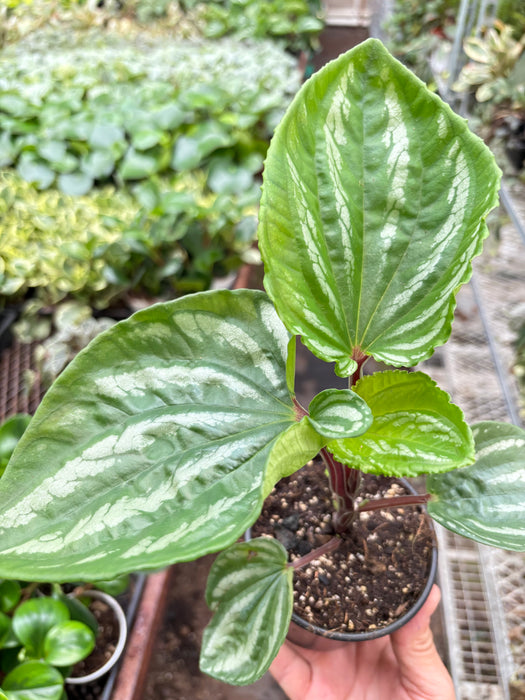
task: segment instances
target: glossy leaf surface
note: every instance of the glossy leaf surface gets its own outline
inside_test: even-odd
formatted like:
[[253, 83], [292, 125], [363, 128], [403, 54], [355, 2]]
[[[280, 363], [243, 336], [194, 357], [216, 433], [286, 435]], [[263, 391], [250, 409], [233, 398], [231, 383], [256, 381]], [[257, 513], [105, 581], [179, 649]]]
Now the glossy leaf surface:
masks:
[[516, 551], [525, 551], [525, 430], [510, 424], [487, 421], [476, 424], [472, 428], [476, 446], [476, 462], [469, 467], [446, 474], [430, 476], [427, 480], [427, 489], [434, 497], [428, 504], [428, 512], [441, 525], [459, 534], [485, 544]]
[[318, 433], [328, 438], [339, 438], [352, 437], [365, 432], [372, 423], [373, 418], [372, 413], [363, 399], [356, 393], [350, 390], [326, 389], [313, 398], [309, 406], [309, 420]]
[[69, 365], [45, 397], [0, 483], [0, 495], [4, 508], [0, 529], [0, 570], [17, 572], [17, 578], [38, 576], [40, 580], [107, 578], [136, 568], [155, 567], [177, 560], [186, 560], [230, 545], [257, 518], [262, 502], [262, 487], [266, 464], [274, 440], [297, 420], [286, 384], [286, 352], [289, 336], [264, 293], [245, 291], [196, 294], [144, 310], [101, 335]]
[[48, 633], [44, 641], [44, 660], [55, 666], [63, 667], [72, 665], [85, 658], [93, 651], [95, 644], [95, 636], [92, 630], [80, 621], [72, 620], [62, 623], [52, 628]]
[[3, 681], [2, 688], [8, 700], [61, 700], [64, 680], [59, 671], [51, 666], [41, 661], [28, 661], [18, 666], [9, 673]]
[[327, 447], [338, 460], [366, 472], [396, 476], [414, 476], [420, 474], [446, 471], [473, 463], [474, 457], [474, 446], [471, 432], [460, 409], [451, 402], [448, 394], [436, 386], [435, 382], [422, 372], [387, 371], [364, 377], [355, 384], [355, 392], [363, 398], [371, 409], [374, 418], [372, 426], [360, 437], [329, 442]]
[[13, 617], [13, 629], [17, 637], [26, 649], [28, 656], [37, 658], [44, 657], [44, 645], [47, 634], [54, 627], [68, 621], [70, 617], [67, 607], [60, 601], [47, 597], [28, 599], [17, 608]]
[[204, 633], [200, 664], [201, 670], [227, 683], [241, 685], [253, 683], [266, 672], [285, 638], [291, 618], [293, 605], [292, 568], [287, 565], [287, 552], [277, 540], [259, 538], [251, 541], [236, 544], [218, 556], [211, 569], [207, 584], [206, 597], [208, 604], [215, 614]]
[[411, 366], [427, 357], [448, 338], [457, 288], [471, 276], [471, 258], [479, 253], [487, 233], [484, 217], [497, 203], [499, 172], [491, 153], [458, 116], [407, 69], [394, 60], [379, 41], [372, 38], [325, 66], [303, 86], [277, 129], [266, 160], [258, 237], [265, 266], [265, 286], [286, 326], [320, 358], [337, 363], [337, 372], [345, 377], [356, 369], [351, 357], [361, 352], [396, 366]]
[[[286, 381], [287, 350], [290, 337], [265, 293], [241, 290], [197, 294], [148, 308], [100, 335], [68, 366], [48, 392], [19, 445], [0, 484], [3, 513], [0, 523], [0, 574], [25, 580], [90, 580], [194, 558], [230, 545], [253, 523], [261, 510], [263, 497], [278, 479], [295, 471], [327, 442], [310, 427], [301, 426]], [[284, 445], [285, 462], [274, 448], [277, 443]]]

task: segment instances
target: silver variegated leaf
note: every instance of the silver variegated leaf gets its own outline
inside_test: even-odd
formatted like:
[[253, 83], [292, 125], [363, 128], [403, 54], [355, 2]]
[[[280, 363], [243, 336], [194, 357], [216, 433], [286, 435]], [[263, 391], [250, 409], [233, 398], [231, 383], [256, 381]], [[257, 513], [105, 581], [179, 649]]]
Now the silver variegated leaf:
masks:
[[[255, 520], [262, 506], [267, 470], [277, 480], [290, 470], [290, 463], [269, 467], [269, 458], [277, 439], [298, 423], [286, 381], [286, 355], [289, 336], [265, 293], [245, 290], [202, 293], [151, 307], [108, 330], [77, 356], [48, 392], [20, 443], [0, 483], [0, 576], [25, 580], [62, 580], [110, 578], [124, 571], [158, 567], [180, 560], [188, 560], [232, 544]], [[301, 449], [312, 457], [319, 448], [320, 438], [311, 429]], [[295, 439], [287, 449], [293, 458]]]
[[445, 474], [428, 476], [427, 487], [433, 498], [428, 504], [428, 512], [441, 525], [461, 535], [485, 544], [516, 551], [525, 551], [525, 430], [511, 424], [487, 421], [476, 424], [472, 427], [476, 448], [476, 462], [470, 466]]
[[326, 389], [313, 398], [309, 406], [309, 421], [319, 434], [332, 439], [336, 438], [353, 437], [365, 432], [370, 426], [373, 420], [372, 412], [365, 402], [358, 394], [351, 390]]
[[363, 434], [357, 437], [331, 441], [326, 446], [338, 460], [366, 472], [395, 476], [414, 476], [421, 474], [447, 471], [470, 464], [474, 461], [474, 444], [471, 432], [459, 407], [451, 403], [449, 395], [438, 387], [432, 379], [422, 372], [408, 372], [397, 370], [377, 373], [363, 378], [356, 383], [355, 392], [365, 400], [373, 414], [373, 425]]
[[266, 159], [258, 236], [265, 267], [265, 286], [286, 326], [323, 360], [335, 361], [338, 374], [345, 376], [355, 371], [354, 359], [363, 353], [397, 366], [411, 366], [426, 358], [449, 336], [457, 288], [471, 277], [471, 259], [480, 252], [487, 230], [483, 219], [496, 204], [500, 173], [488, 148], [470, 132], [465, 122], [388, 53], [379, 40], [370, 39], [324, 67], [303, 86], [277, 129]]
[[201, 670], [227, 683], [238, 685], [252, 684], [266, 672], [286, 637], [293, 610], [293, 568], [287, 565], [287, 552], [277, 540], [266, 538], [258, 538], [248, 542], [238, 543], [220, 554], [215, 561], [209, 575], [206, 593], [207, 603], [215, 613], [203, 636], [200, 664]]

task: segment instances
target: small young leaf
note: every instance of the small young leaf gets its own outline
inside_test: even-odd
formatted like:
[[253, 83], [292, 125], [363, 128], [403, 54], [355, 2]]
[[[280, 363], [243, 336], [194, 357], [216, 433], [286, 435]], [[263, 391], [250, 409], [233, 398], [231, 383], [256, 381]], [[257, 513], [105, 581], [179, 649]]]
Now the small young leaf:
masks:
[[309, 415], [308, 419], [317, 432], [327, 438], [339, 438], [354, 437], [363, 433], [369, 428], [373, 420], [372, 413], [364, 400], [354, 391], [348, 390], [326, 389], [313, 398], [309, 406]]
[[293, 605], [292, 568], [287, 565], [287, 552], [278, 541], [265, 538], [259, 538], [248, 542], [235, 544], [217, 557], [210, 572], [206, 592], [207, 603], [215, 613], [204, 633], [200, 664], [201, 670], [225, 682], [236, 685], [252, 684], [266, 672], [285, 639], [291, 618]]
[[476, 462], [470, 466], [444, 474], [431, 475], [427, 479], [427, 488], [434, 497], [428, 504], [428, 513], [441, 525], [461, 535], [485, 544], [516, 551], [525, 551], [525, 430], [511, 424], [487, 421], [476, 424], [472, 427], [476, 448]]
[[44, 653], [44, 641], [51, 628], [70, 619], [70, 615], [66, 606], [60, 601], [47, 597], [29, 599], [21, 604], [16, 610], [13, 616], [13, 630], [20, 641], [26, 649], [28, 657], [41, 658]]
[[419, 474], [445, 471], [471, 464], [474, 459], [474, 446], [471, 432], [464, 420], [461, 410], [451, 402], [448, 394], [436, 386], [435, 382], [422, 372], [386, 371], [362, 378], [356, 383], [355, 390], [366, 402], [371, 409], [374, 419], [368, 431], [358, 437], [329, 442], [327, 446], [338, 460], [367, 472], [395, 476], [415, 476]]
[[64, 679], [58, 670], [43, 661], [26, 661], [12, 670], [4, 679], [2, 685], [2, 690], [7, 696], [8, 700], [60, 700], [63, 692]]
[[79, 196], [87, 194], [93, 186], [93, 180], [91, 176], [85, 173], [69, 173], [59, 175], [58, 180], [58, 188], [65, 194], [75, 196]]
[[53, 665], [61, 667], [72, 665], [85, 658], [91, 653], [95, 645], [95, 636], [92, 630], [87, 626], [81, 622], [75, 620], [71, 620], [57, 625], [51, 628], [47, 634], [44, 641], [43, 654], [44, 660]]

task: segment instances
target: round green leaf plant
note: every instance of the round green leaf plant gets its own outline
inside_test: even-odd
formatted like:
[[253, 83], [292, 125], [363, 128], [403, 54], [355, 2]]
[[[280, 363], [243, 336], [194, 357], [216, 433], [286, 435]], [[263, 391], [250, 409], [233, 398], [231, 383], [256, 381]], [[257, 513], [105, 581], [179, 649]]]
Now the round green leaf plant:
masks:
[[[155, 568], [222, 550], [210, 575], [207, 599], [216, 614], [204, 637], [202, 669], [228, 683], [251, 683], [266, 671], [285, 637], [292, 610], [292, 571], [281, 543], [264, 541], [236, 542], [260, 514], [264, 499], [278, 481], [321, 452], [325, 460], [336, 507], [333, 547], [345, 536], [347, 525], [365, 509], [394, 507], [400, 500], [356, 501], [360, 471], [394, 476], [427, 474], [428, 493], [407, 500], [427, 504], [429, 514], [450, 529], [488, 544], [525, 550], [525, 431], [504, 423], [480, 423], [471, 429], [450, 399], [425, 373], [405, 371], [427, 358], [449, 338], [457, 290], [471, 277], [471, 264], [487, 234], [485, 218], [497, 202], [500, 173], [489, 150], [443, 102], [389, 54], [380, 42], [371, 38], [329, 64], [303, 85], [276, 131], [266, 160], [258, 236], [265, 267], [265, 292], [248, 290], [203, 292], [142, 310], [97, 337], [55, 381], [23, 436], [0, 483], [0, 576], [54, 580], [112, 577], [126, 571]], [[296, 336], [348, 381], [348, 390], [324, 390], [306, 409], [296, 399], [294, 377]], [[369, 356], [398, 368], [363, 377], [362, 368]]]
[[[37, 590], [31, 585], [23, 589], [17, 581], [5, 580], [0, 583], [2, 594], [0, 598], [0, 657], [3, 673], [0, 690], [8, 700], [61, 700], [64, 696], [64, 680], [72, 666], [89, 655], [95, 646], [97, 623], [90, 611], [77, 601], [73, 601], [74, 605], [60, 592], [60, 587], [56, 586], [56, 597], [40, 595], [23, 599]], [[82, 609], [80, 616], [74, 604]]]

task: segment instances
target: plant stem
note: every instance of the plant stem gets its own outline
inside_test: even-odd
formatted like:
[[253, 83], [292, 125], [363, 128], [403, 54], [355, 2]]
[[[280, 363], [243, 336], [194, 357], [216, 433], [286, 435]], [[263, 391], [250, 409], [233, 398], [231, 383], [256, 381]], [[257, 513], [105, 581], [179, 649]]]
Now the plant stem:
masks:
[[358, 512], [362, 512], [376, 510], [381, 510], [393, 507], [398, 507], [408, 505], [414, 505], [425, 504], [430, 500], [431, 495], [427, 493], [420, 495], [414, 495], [398, 496], [387, 498], [374, 499], [365, 502], [357, 507]]
[[341, 545], [341, 539], [338, 537], [334, 537], [320, 547], [313, 550], [307, 554], [292, 562], [287, 565], [296, 569], [300, 568], [328, 553], [336, 550]]
[[354, 501], [360, 485], [361, 479], [361, 473], [357, 470], [348, 468], [343, 464], [335, 460], [331, 455], [324, 447], [320, 453], [326, 466], [328, 471], [330, 487], [336, 501], [336, 510], [333, 520], [335, 531], [341, 533], [346, 530], [348, 526], [356, 515]]
[[349, 389], [361, 378], [364, 365], [370, 356], [365, 354], [358, 350], [354, 350], [353, 358], [357, 363], [357, 368], [355, 372], [351, 376], [349, 379]]

